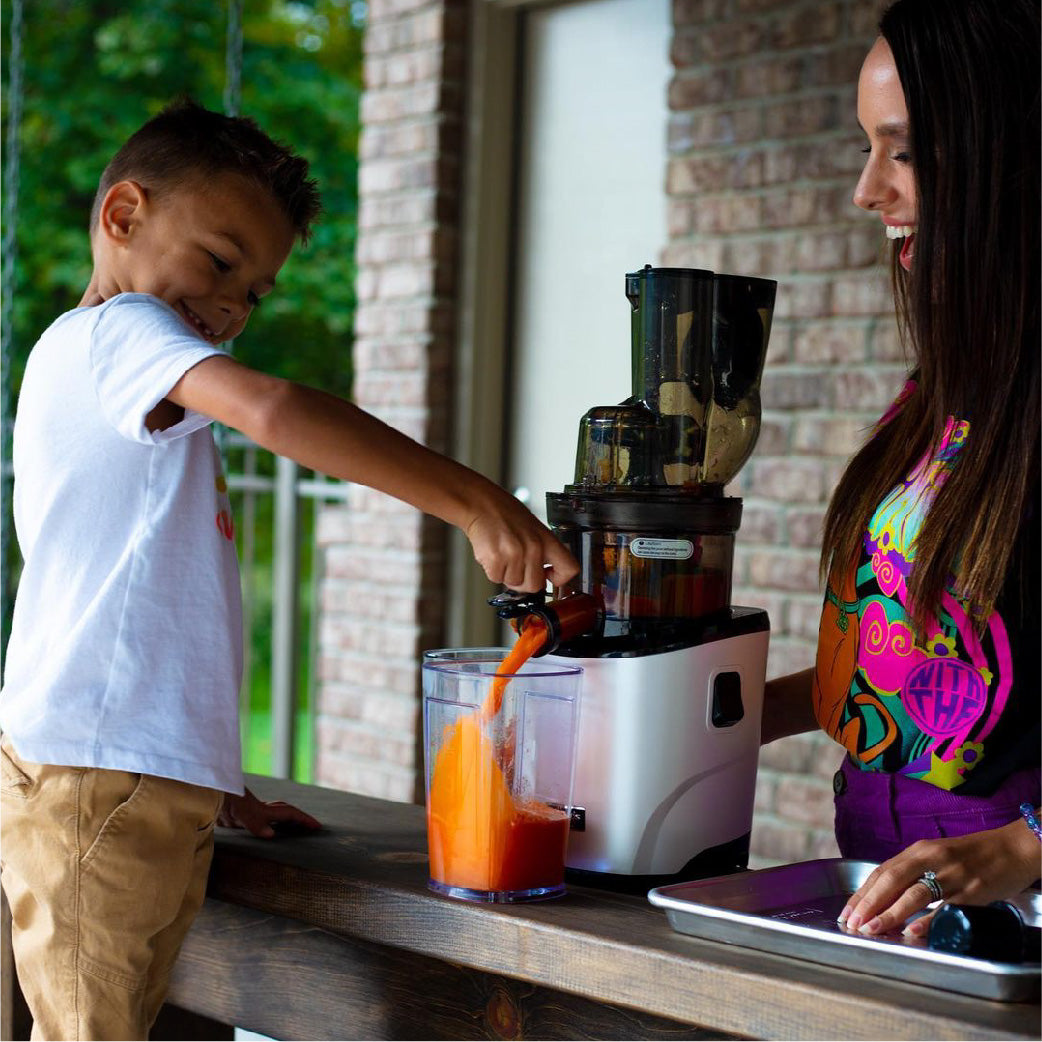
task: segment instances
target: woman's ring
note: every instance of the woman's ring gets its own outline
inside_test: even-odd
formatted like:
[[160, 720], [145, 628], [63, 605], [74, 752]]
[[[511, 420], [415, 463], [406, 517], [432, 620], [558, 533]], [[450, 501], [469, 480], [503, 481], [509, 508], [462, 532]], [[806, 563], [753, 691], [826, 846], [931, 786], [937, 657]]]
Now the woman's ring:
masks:
[[943, 896], [942, 888], [938, 881], [934, 871], [928, 870], [916, 881], [927, 889], [931, 896], [931, 901], [940, 901]]

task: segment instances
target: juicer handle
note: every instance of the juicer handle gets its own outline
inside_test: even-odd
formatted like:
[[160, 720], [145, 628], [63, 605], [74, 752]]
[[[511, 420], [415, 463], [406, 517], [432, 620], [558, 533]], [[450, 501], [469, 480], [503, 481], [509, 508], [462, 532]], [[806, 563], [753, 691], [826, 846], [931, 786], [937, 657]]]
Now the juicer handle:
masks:
[[531, 593], [520, 592], [505, 588], [503, 592], [488, 599], [488, 604], [495, 609], [498, 617], [508, 621], [525, 616], [541, 609], [545, 604], [545, 591], [539, 591]]
[[527, 593], [506, 589], [501, 593], [490, 598], [487, 603], [495, 609], [498, 617], [511, 623], [512, 628], [519, 634], [523, 631], [525, 619], [534, 616], [542, 619], [547, 629], [548, 638], [545, 644], [533, 653], [533, 657], [542, 657], [555, 647], [559, 641], [559, 634], [555, 632], [555, 619], [546, 611], [545, 598], [545, 590]]

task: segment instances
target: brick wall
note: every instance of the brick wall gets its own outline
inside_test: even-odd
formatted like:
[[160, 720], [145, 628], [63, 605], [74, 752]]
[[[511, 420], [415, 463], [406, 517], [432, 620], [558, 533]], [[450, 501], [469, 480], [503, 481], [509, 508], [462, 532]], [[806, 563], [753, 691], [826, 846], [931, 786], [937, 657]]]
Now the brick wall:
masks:
[[[359, 177], [358, 308], [355, 325], [355, 402], [425, 444], [444, 451], [447, 445], [451, 361], [455, 329], [456, 259], [465, 56], [466, 0], [368, 0]], [[423, 795], [418, 775], [418, 660], [422, 650], [441, 643], [443, 613], [438, 598], [444, 587], [445, 526], [386, 496], [355, 485], [346, 508], [327, 508], [319, 517], [317, 538], [325, 563], [321, 582], [315, 780], [320, 784], [407, 802]]]
[[[812, 666], [821, 601], [818, 571], [821, 525], [828, 498], [843, 465], [901, 385], [903, 372], [879, 222], [855, 209], [850, 199], [863, 159], [855, 111], [857, 70], [876, 33], [878, 4], [868, 0], [675, 0], [674, 77], [670, 88], [667, 186], [670, 242], [662, 263], [761, 275], [779, 280], [778, 300], [763, 386], [764, 422], [756, 454], [734, 483], [745, 504], [736, 557], [735, 601], [768, 607], [772, 624], [770, 677]], [[841, 758], [838, 746], [819, 733], [780, 741], [762, 751], [752, 851], [757, 864], [834, 855], [831, 778]]]
[[[863, 156], [855, 116], [855, 85], [860, 62], [875, 34], [877, 4], [870, 0], [676, 0], [665, 178], [670, 235], [661, 262], [778, 278], [779, 296], [763, 389], [764, 421], [758, 450], [735, 484], [746, 505], [736, 562], [736, 602], [766, 606], [773, 622], [769, 672], [774, 676], [812, 665], [820, 600], [817, 565], [822, 513], [844, 462], [896, 392], [903, 374], [878, 222], [854, 209], [850, 199]], [[444, 448], [455, 322], [455, 255], [458, 226], [467, 0], [369, 0], [360, 174], [359, 307], [356, 330], [356, 400], [434, 447]], [[421, 649], [440, 644], [444, 529], [378, 494], [356, 488], [347, 510], [327, 510], [319, 525], [327, 570], [323, 581], [317, 782], [407, 801], [417, 795], [418, 657]], [[787, 739], [763, 750], [752, 851], [757, 865], [833, 854], [830, 778], [840, 759], [838, 748], [821, 735]]]

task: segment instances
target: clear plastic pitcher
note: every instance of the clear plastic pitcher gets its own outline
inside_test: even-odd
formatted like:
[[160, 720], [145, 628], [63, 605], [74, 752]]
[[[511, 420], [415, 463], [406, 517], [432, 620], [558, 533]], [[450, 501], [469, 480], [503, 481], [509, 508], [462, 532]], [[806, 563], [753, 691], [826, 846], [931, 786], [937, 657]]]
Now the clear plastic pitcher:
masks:
[[426, 793], [431, 889], [458, 898], [489, 902], [513, 902], [550, 898], [564, 893], [564, 864], [570, 816], [582, 668], [530, 659], [514, 673], [497, 675], [508, 649], [486, 648], [427, 652], [422, 666]]

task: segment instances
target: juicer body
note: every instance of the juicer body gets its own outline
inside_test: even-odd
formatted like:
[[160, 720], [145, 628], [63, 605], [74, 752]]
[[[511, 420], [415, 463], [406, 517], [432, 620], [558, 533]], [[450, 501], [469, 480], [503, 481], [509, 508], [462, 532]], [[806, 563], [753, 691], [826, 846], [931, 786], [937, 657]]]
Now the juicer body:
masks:
[[568, 624], [551, 627], [558, 656], [584, 667], [573, 811], [567, 862], [572, 875], [590, 883], [637, 890], [675, 879], [720, 874], [746, 867], [754, 801], [769, 626], [764, 610], [731, 606], [734, 540], [741, 520], [741, 501], [724, 491], [750, 456], [760, 428], [760, 383], [771, 325], [777, 283], [760, 278], [648, 265], [626, 275], [626, 296], [631, 306], [631, 395], [623, 403], [592, 408], [581, 418], [573, 483], [547, 495], [548, 524], [580, 563], [580, 571], [555, 603], [569, 604]]
[[584, 669], [573, 798], [573, 822], [566, 862], [573, 880], [639, 891], [666, 882], [726, 873], [746, 867], [752, 821], [769, 628], [766, 612], [758, 609], [732, 608], [686, 647], [615, 657], [547, 656]]

